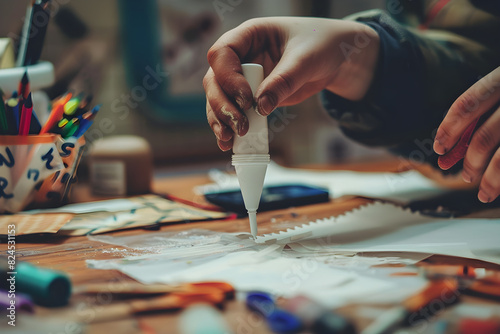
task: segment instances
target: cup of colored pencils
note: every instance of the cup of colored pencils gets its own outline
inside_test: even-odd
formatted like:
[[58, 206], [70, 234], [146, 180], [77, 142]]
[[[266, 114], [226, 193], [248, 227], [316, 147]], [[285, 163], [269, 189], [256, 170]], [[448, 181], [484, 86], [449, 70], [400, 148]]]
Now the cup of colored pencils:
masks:
[[9, 212], [17, 212], [29, 207], [39, 207], [56, 206], [62, 204], [69, 193], [71, 185], [74, 181], [77, 169], [85, 143], [84, 134], [89, 129], [100, 109], [100, 105], [92, 106], [92, 96], [83, 93], [77, 94], [69, 92], [56, 99], [52, 103], [47, 117], [38, 117], [30, 88], [28, 74], [24, 73], [17, 90], [7, 97], [0, 90], [0, 213]]

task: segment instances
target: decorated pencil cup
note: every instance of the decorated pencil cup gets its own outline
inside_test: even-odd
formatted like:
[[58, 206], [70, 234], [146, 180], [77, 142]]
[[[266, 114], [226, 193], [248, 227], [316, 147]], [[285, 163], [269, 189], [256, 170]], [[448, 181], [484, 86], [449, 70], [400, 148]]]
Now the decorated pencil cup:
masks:
[[84, 137], [77, 138], [63, 139], [60, 135], [54, 134], [15, 136], [11, 135], [5, 136], [0, 136], [0, 213], [15, 213], [28, 208], [41, 208], [61, 205], [68, 196], [71, 186], [74, 181], [76, 173], [85, 143]]

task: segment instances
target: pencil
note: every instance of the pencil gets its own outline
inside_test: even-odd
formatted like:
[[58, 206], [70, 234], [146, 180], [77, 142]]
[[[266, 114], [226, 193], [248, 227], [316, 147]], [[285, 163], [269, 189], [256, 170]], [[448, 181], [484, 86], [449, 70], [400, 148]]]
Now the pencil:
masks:
[[19, 97], [25, 100], [30, 92], [30, 85], [27, 70], [26, 70], [20, 82], [19, 81], [18, 93]]
[[32, 99], [31, 94], [30, 92], [27, 98], [24, 102], [22, 107], [22, 111], [20, 123], [19, 135], [25, 136], [29, 134], [30, 124], [31, 124], [32, 110]]

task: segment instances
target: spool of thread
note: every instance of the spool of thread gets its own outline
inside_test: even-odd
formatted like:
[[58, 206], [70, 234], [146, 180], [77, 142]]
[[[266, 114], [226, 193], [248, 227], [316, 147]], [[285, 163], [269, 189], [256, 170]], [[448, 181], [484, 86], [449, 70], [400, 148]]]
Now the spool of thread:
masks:
[[144, 194], [150, 192], [153, 172], [153, 157], [151, 148], [148, 142], [141, 137], [133, 136], [112, 136], [94, 141], [89, 153], [91, 184], [93, 193], [97, 195], [114, 196], [120, 196]]
[[[6, 279], [1, 283], [7, 285], [3, 288], [8, 291], [11, 289], [11, 285], [15, 287], [15, 291], [24, 293], [30, 296], [36, 304], [44, 306], [62, 306], [67, 304], [71, 294], [71, 283], [67, 275], [61, 272], [35, 266], [26, 262], [18, 262], [14, 270], [10, 270], [6, 259], [2, 257], [0, 260], [0, 270]], [[6, 274], [9, 272], [15, 272], [15, 274]]]

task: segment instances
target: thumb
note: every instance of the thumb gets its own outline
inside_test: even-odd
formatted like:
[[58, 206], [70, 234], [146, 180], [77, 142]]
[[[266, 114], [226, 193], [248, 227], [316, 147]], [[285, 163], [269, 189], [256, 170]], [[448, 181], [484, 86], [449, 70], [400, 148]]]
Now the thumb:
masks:
[[297, 57], [285, 56], [285, 53], [281, 60], [272, 71], [264, 80], [259, 87], [255, 95], [256, 104], [257, 104], [256, 110], [260, 115], [265, 116], [269, 115], [274, 109], [303, 86], [308, 80], [310, 75], [307, 66], [303, 66], [308, 62], [301, 60]]

